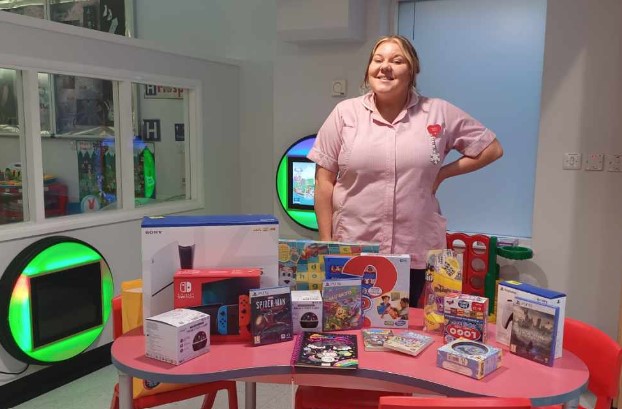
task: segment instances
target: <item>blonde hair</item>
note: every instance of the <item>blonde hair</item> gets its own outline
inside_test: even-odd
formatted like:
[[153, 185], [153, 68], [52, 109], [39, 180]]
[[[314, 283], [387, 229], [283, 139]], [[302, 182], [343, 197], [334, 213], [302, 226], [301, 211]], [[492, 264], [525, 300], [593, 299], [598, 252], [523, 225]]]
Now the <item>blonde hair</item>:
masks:
[[382, 37], [376, 42], [370, 53], [367, 66], [366, 67], [362, 87], [365, 91], [369, 89], [369, 76], [368, 71], [374, 55], [380, 45], [388, 41], [396, 43], [400, 48], [404, 54], [404, 56], [408, 62], [410, 69], [410, 78], [409, 87], [416, 88], [416, 77], [420, 70], [420, 64], [417, 53], [414, 47], [406, 37], [399, 35], [391, 35]]

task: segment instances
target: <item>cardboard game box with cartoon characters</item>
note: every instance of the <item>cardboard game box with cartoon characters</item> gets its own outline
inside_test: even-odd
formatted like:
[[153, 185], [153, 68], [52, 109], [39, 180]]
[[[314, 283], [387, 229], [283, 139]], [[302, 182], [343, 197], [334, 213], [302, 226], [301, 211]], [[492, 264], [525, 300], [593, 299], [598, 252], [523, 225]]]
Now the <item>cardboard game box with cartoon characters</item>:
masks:
[[365, 254], [357, 256], [350, 256], [328, 255], [324, 257], [326, 272], [326, 280], [349, 278], [357, 278], [361, 280], [362, 286], [362, 294], [361, 307], [364, 315], [363, 326], [368, 327], [393, 328], [408, 328], [410, 259], [410, 255], [394, 255]]
[[304, 240], [297, 240], [279, 239], [279, 258], [278, 262], [280, 286], [287, 285], [296, 290], [321, 290], [325, 275], [324, 256], [329, 254], [334, 255], [359, 255], [363, 253], [378, 253], [380, 244], [368, 243], [350, 243]]

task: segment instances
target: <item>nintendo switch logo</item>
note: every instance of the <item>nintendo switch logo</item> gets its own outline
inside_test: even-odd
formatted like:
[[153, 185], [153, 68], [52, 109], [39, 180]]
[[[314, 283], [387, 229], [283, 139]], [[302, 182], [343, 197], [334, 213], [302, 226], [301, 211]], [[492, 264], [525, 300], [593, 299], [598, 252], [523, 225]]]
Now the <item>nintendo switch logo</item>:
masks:
[[192, 286], [191, 282], [180, 282], [179, 289], [180, 293], [188, 293], [192, 292]]

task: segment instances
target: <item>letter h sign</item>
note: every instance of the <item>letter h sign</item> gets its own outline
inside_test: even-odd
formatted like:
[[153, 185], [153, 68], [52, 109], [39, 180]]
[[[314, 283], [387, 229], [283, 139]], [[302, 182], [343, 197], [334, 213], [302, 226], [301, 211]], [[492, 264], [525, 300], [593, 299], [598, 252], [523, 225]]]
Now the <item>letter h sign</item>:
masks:
[[161, 141], [161, 136], [160, 119], [143, 119], [142, 137], [144, 141]]

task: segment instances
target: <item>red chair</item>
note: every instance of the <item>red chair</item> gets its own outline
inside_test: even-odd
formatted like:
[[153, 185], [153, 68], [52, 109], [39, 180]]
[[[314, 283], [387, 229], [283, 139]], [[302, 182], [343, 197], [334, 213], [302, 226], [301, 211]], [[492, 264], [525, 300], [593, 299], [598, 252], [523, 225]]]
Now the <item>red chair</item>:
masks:
[[295, 409], [377, 409], [380, 397], [383, 396], [408, 396], [409, 394], [402, 393], [352, 389], [310, 386], [298, 386], [295, 397]]
[[[152, 395], [142, 396], [133, 399], [133, 409], [139, 409], [150, 408], [197, 397], [205, 395], [201, 409], [212, 409], [218, 391], [223, 390], [227, 391], [228, 397], [229, 409], [238, 409], [236, 383], [233, 381], [217, 381], [208, 383], [190, 385], [184, 388], [160, 392]], [[112, 302], [113, 336], [114, 340], [122, 334], [122, 304], [120, 296], [115, 296]], [[119, 409], [119, 386], [117, 382], [114, 388], [110, 409]]]
[[[608, 335], [597, 328], [578, 320], [570, 318], [564, 318], [564, 333], [563, 346], [582, 360], [588, 368], [589, 374], [588, 388], [597, 398], [594, 409], [610, 409], [613, 401], [618, 394], [620, 375], [622, 368], [622, 347]], [[561, 406], [549, 406], [548, 409], [557, 409]]]
[[384, 397], [380, 398], [378, 409], [421, 409], [444, 408], [471, 409], [486, 408], [509, 409], [531, 409], [531, 401], [527, 398], [508, 398], [486, 397], [470, 397], [466, 398], [458, 397], [410, 397]]

